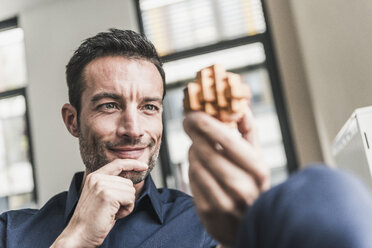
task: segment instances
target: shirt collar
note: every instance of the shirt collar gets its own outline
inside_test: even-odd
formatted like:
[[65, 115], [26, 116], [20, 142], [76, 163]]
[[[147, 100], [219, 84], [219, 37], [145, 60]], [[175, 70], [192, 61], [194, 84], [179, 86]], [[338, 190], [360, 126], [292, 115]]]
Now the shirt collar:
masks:
[[153, 181], [151, 175], [150, 175], [145, 179], [145, 183], [143, 189], [143, 190], [140, 196], [137, 200], [135, 206], [136, 209], [147, 197], [149, 199], [151, 204], [150, 204], [159, 222], [162, 224], [164, 220], [164, 214], [163, 216], [162, 206], [163, 206], [160, 194]]
[[71, 182], [67, 196], [66, 205], [64, 216], [64, 219], [66, 226], [69, 221], [73, 213], [77, 203], [80, 196], [79, 192], [82, 182], [84, 174], [84, 172], [77, 172], [73, 177], [72, 181]]
[[[145, 183], [142, 192], [140, 196], [136, 201], [136, 207], [147, 198], [149, 199], [153, 210], [158, 220], [162, 224], [164, 220], [163, 217], [162, 204], [160, 194], [157, 189], [150, 175], [145, 179]], [[66, 206], [64, 215], [64, 219], [66, 226], [69, 221], [74, 211], [80, 195], [79, 193], [83, 178], [85, 172], [77, 172], [74, 176], [70, 185], [69, 190], [67, 195]]]

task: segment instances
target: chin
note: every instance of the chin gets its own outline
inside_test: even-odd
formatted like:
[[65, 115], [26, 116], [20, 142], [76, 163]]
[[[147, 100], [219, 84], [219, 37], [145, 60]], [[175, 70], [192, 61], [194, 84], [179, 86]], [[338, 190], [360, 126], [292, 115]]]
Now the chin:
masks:
[[146, 178], [149, 173], [148, 171], [144, 171], [138, 172], [134, 171], [130, 171], [128, 172], [122, 172], [119, 176], [123, 177], [132, 181], [134, 183], [132, 184], [137, 184], [141, 182]]

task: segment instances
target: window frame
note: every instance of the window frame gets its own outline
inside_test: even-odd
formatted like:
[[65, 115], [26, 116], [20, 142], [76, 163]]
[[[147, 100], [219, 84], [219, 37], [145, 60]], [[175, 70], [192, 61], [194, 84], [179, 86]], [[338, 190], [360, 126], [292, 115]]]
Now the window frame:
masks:
[[[267, 69], [270, 80], [270, 84], [281, 131], [282, 139], [287, 161], [286, 165], [288, 173], [292, 173], [298, 170], [299, 166], [297, 156], [291, 130], [286, 103], [283, 92], [281, 78], [278, 68], [274, 45], [272, 39], [270, 21], [267, 13], [266, 2], [265, 0], [261, 0], [266, 27], [266, 31], [262, 33], [229, 40], [222, 41], [212, 44], [181, 51], [165, 55], [160, 57], [161, 61], [164, 63], [203, 54], [225, 49], [254, 43], [258, 42], [262, 43], [264, 48], [266, 59], [264, 63], [257, 66], [263, 66]], [[171, 175], [171, 169], [172, 163], [169, 156], [169, 151], [167, 142], [165, 138], [166, 134], [166, 123], [164, 122], [163, 140], [160, 151], [160, 155], [162, 170], [163, 181], [165, 186], [167, 185], [166, 181], [166, 177]], [[145, 35], [140, 5], [140, 0], [134, 0], [137, 13], [137, 18], [139, 30], [142, 35]], [[175, 85], [171, 84], [166, 84], [166, 89], [173, 88], [184, 84], [184, 82], [177, 82]]]
[[[0, 92], [0, 101], [4, 99], [19, 96], [23, 96], [25, 100], [25, 121], [26, 129], [25, 131], [28, 138], [28, 156], [32, 169], [32, 173], [34, 188], [32, 192], [30, 192], [32, 195], [32, 203], [37, 203], [38, 199], [37, 188], [37, 184], [35, 166], [33, 154], [32, 140], [30, 120], [29, 107], [27, 95], [27, 86], [23, 86], [25, 87], [21, 87]], [[0, 21], [0, 32], [8, 30], [19, 27], [18, 22], [18, 17], [13, 17], [6, 20]], [[4, 197], [14, 196], [13, 195], [9, 195]], [[20, 195], [24, 193], [19, 194], [13, 194], [16, 195]]]

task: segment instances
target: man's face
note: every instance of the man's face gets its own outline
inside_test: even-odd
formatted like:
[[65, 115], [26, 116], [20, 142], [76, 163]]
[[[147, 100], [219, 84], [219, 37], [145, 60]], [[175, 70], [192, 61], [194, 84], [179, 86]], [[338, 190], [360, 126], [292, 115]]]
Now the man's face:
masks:
[[146, 172], [125, 172], [120, 175], [130, 179], [135, 183], [142, 181], [155, 165], [160, 146], [162, 133], [162, 107], [163, 85], [161, 76], [155, 66], [150, 62], [144, 60], [130, 59], [118, 56], [109, 56], [95, 59], [87, 65], [83, 72], [85, 87], [82, 95], [79, 125], [79, 136], [80, 150], [83, 161], [89, 173], [94, 171], [116, 159], [135, 159], [147, 163], [149, 167]]

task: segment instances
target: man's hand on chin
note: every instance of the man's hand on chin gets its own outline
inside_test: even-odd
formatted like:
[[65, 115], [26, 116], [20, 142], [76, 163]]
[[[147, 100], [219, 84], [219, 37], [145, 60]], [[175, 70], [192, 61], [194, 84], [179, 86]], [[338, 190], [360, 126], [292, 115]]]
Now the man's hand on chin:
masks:
[[144, 171], [148, 168], [147, 164], [136, 160], [128, 159], [116, 159], [114, 161], [87, 175], [84, 184], [81, 195], [73, 215], [68, 225], [56, 240], [51, 247], [96, 247], [101, 245], [117, 220], [130, 214], [133, 210], [135, 201], [136, 191], [131, 180], [118, 176], [124, 171]]

